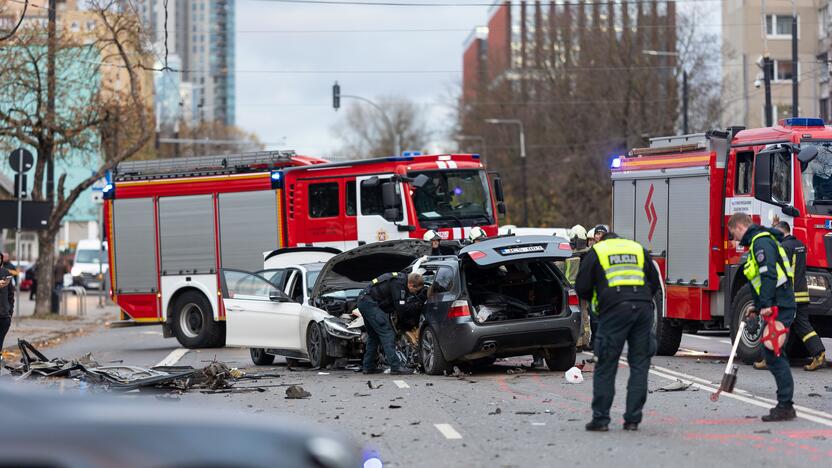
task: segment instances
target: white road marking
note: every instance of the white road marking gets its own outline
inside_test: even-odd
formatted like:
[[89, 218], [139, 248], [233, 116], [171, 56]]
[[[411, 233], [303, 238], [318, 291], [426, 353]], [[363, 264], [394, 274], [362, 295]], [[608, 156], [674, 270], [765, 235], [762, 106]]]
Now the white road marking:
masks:
[[[702, 384], [696, 382], [708, 382], [691, 375], [657, 366], [653, 366], [649, 373], [671, 380], [681, 380], [686, 383], [691, 383], [696, 387], [711, 393], [715, 393], [718, 387], [711, 384]], [[720, 396], [736, 400], [766, 409], [772, 408], [776, 405], [775, 401], [759, 397], [741, 389], [735, 389], [735, 393], [721, 393]], [[830, 427], [832, 427], [832, 414], [797, 405], [795, 405], [798, 417], [813, 422]], [[737, 393], [741, 393], [748, 396], [744, 396]]]
[[[688, 374], [654, 365], [651, 365], [650, 373], [669, 380], [680, 380], [685, 383], [690, 383], [695, 387], [714, 394], [718, 388], [718, 384], [714, 384], [707, 380]], [[763, 408], [770, 409], [776, 405], [776, 401], [760, 397], [742, 389], [735, 388], [734, 393], [721, 393], [719, 396], [732, 399]], [[799, 405], [794, 405], [798, 417], [825, 426], [832, 427], [832, 414]], [[626, 365], [626, 360], [622, 358], [619, 362]]]
[[462, 435], [458, 432], [449, 424], [441, 423], [443, 424], [434, 424], [434, 427], [447, 439], [451, 440], [462, 439]]
[[531, 425], [534, 426], [544, 426], [547, 424], [544, 422], [531, 422]]
[[401, 389], [408, 388], [410, 388], [408, 384], [402, 380], [395, 380], [393, 381], [396, 386]]
[[183, 357], [190, 351], [186, 348], [179, 348], [174, 350], [170, 353], [161, 361], [153, 367], [168, 366], [173, 366]]
[[161, 336], [162, 334], [162, 332], [158, 331], [142, 331], [141, 334], [148, 335], [156, 335]]
[[729, 344], [727, 345], [732, 345], [732, 342], [729, 340], [719, 340], [720, 343]]
[[706, 340], [708, 341], [712, 339], [712, 337], [701, 336], [692, 334], [684, 334], [685, 337], [693, 338], [695, 339]]

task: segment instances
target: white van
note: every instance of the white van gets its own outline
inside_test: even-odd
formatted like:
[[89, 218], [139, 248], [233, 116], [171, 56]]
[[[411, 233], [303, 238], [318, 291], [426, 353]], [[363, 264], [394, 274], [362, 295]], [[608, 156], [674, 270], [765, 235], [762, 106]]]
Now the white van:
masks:
[[108, 272], [108, 268], [107, 243], [94, 239], [79, 241], [76, 248], [74, 260], [71, 270], [73, 285], [82, 286], [88, 289], [96, 290], [101, 288], [104, 277]]

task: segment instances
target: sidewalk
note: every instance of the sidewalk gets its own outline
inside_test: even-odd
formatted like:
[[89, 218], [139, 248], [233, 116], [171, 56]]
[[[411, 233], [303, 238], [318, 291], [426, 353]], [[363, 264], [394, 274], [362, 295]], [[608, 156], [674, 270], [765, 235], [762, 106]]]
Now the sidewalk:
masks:
[[11, 327], [5, 338], [2, 353], [16, 352], [18, 338], [24, 339], [39, 347], [44, 347], [71, 336], [82, 334], [109, 321], [118, 320], [118, 308], [106, 296], [103, 309], [98, 307], [99, 299], [97, 295], [86, 295], [86, 316], [77, 316], [75, 297], [70, 297], [70, 315], [51, 315], [47, 318], [33, 318], [34, 310], [34, 301], [29, 299], [29, 293], [21, 291], [20, 300], [20, 306], [16, 305]]

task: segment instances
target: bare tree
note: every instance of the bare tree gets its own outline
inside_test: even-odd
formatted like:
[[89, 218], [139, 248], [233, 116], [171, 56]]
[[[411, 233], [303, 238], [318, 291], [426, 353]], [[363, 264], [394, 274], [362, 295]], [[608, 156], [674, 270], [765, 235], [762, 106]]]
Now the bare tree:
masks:
[[[140, 63], [143, 52], [138, 16], [130, 5], [120, 0], [89, 0], [86, 11], [94, 15], [95, 33], [82, 35], [68, 29], [68, 24], [54, 34], [54, 41], [51, 45], [42, 28], [23, 28], [0, 49], [0, 96], [12, 105], [0, 109], [0, 136], [37, 149], [32, 199], [40, 202], [48, 199], [43, 189], [48, 162], [89, 163], [91, 175], [73, 185], [67, 186], [66, 173], [59, 176], [47, 228], [38, 232], [39, 248], [37, 271], [39, 285], [35, 307], [36, 313], [47, 313], [50, 307], [55, 257], [55, 241], [63, 220], [80, 195], [120, 162], [140, 152], [149, 141], [153, 127], [146, 97], [149, 80]], [[55, 62], [54, 75], [50, 77], [48, 64], [52, 50]], [[94, 156], [79, 162], [79, 155], [94, 155], [100, 152], [105, 155], [102, 161]], [[54, 91], [56, 106], [50, 111], [49, 96]]]
[[[567, 226], [577, 223], [587, 225], [610, 222], [610, 160], [634, 147], [647, 145], [647, 138], [681, 132], [681, 85], [683, 68], [690, 72], [691, 131], [702, 131], [719, 119], [719, 72], [711, 63], [719, 51], [719, 41], [696, 30], [695, 18], [675, 12], [675, 2], [587, 2], [547, 4], [526, 2], [520, 5], [520, 39], [513, 42], [511, 70], [502, 71], [486, 64], [489, 76], [471, 95], [460, 101], [458, 132], [486, 138], [489, 170], [499, 170], [505, 181], [509, 223], [521, 218], [522, 184], [517, 127], [487, 125], [485, 118], [518, 119], [524, 123], [527, 150], [529, 223], [538, 226]], [[474, 150], [481, 142], [466, 141], [463, 149]]]
[[432, 134], [425, 117], [425, 109], [413, 102], [402, 98], [387, 96], [374, 100], [384, 111], [384, 115], [377, 109], [365, 103], [352, 103], [347, 107], [345, 116], [333, 129], [334, 134], [342, 141], [343, 147], [336, 153], [340, 156], [352, 159], [394, 154], [395, 136], [398, 135], [400, 147], [404, 150], [424, 150], [428, 143]]

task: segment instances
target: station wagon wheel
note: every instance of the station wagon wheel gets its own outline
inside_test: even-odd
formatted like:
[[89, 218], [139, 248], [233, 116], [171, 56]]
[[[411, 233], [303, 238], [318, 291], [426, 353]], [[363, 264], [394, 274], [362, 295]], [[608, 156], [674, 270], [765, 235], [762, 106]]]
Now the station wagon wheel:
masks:
[[321, 326], [316, 323], [311, 323], [307, 330], [307, 351], [312, 368], [325, 368], [331, 362], [331, 358], [327, 354], [326, 338], [323, 333]]
[[442, 375], [448, 368], [448, 364], [441, 350], [437, 336], [434, 330], [430, 327], [426, 327], [420, 338], [420, 355], [422, 363], [426, 373], [430, 375]]

